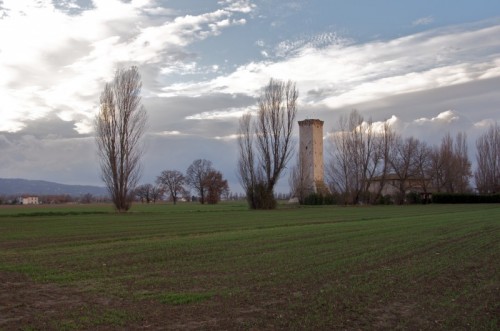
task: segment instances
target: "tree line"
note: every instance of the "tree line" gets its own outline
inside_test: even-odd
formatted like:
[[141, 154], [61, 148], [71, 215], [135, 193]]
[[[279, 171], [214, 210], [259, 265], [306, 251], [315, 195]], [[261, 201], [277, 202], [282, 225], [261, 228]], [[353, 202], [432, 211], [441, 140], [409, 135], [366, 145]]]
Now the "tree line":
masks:
[[[389, 182], [399, 185], [396, 197], [398, 203], [404, 202], [408, 182], [418, 182], [423, 192], [441, 192], [458, 193], [471, 191], [470, 179], [474, 177], [478, 193], [489, 193], [500, 192], [500, 130], [498, 124], [493, 125], [476, 143], [477, 151], [477, 168], [473, 174], [468, 154], [465, 132], [453, 136], [446, 134], [440, 145], [432, 146], [414, 137], [404, 138], [387, 124], [377, 129], [371, 119], [367, 121], [356, 111], [352, 111], [349, 116], [340, 118], [332, 136], [325, 169], [325, 175], [329, 190], [344, 204], [379, 203], [385, 198], [384, 189]], [[129, 210], [135, 195], [145, 201], [153, 201], [166, 192], [174, 203], [187, 192], [186, 186], [195, 191], [201, 203], [217, 203], [223, 193], [229, 194], [228, 186], [221, 173], [213, 168], [211, 161], [199, 159], [193, 162], [184, 174], [176, 170], [165, 170], [157, 177], [156, 184], [137, 185], [140, 173], [140, 159], [143, 151], [141, 140], [147, 121], [147, 114], [141, 103], [140, 94], [142, 85], [137, 67], [116, 70], [113, 82], [106, 83], [100, 97], [100, 109], [95, 119], [96, 140], [99, 152], [102, 178], [108, 189], [116, 210], [121, 212]], [[283, 174], [294, 152], [292, 135], [298, 109], [297, 102], [299, 93], [294, 82], [271, 79], [261, 92], [256, 117], [249, 113], [240, 117], [238, 131], [238, 176], [251, 209], [276, 209], [275, 186]], [[302, 170], [298, 164], [293, 170], [290, 182], [293, 194], [303, 199], [303, 193], [306, 188], [301, 178]]]
[[[176, 204], [181, 199], [188, 201], [198, 200], [202, 204], [215, 204], [219, 202], [223, 196], [229, 199], [230, 193], [228, 183], [223, 177], [222, 173], [213, 168], [211, 161], [203, 159], [197, 159], [188, 167], [185, 175], [181, 171], [175, 170], [163, 170], [156, 180], [155, 184], [147, 184], [139, 185], [134, 191], [135, 195], [141, 202], [154, 203], [167, 195], [169, 200]], [[190, 188], [195, 191], [196, 196], [191, 196]]]
[[91, 193], [88, 193], [78, 196], [66, 194], [38, 194], [34, 195], [32, 194], [10, 195], [0, 195], [0, 205], [4, 204], [15, 205], [22, 204], [22, 196], [37, 196], [40, 204], [69, 204], [73, 203], [86, 204], [101, 202], [109, 202], [109, 198], [105, 196], [95, 196]]
[[[473, 173], [467, 146], [467, 135], [460, 131], [454, 138], [447, 132], [438, 145], [431, 145], [414, 137], [404, 137], [386, 123], [382, 126], [364, 118], [354, 109], [349, 115], [340, 118], [330, 138], [326, 153], [328, 158], [325, 164], [325, 177], [329, 190], [328, 194], [321, 193], [318, 195], [334, 195], [328, 200], [343, 204], [369, 204], [414, 202], [422, 199], [426, 200], [433, 194], [439, 193], [462, 194], [467, 193], [492, 194], [500, 192], [500, 129], [498, 124], [491, 125], [487, 132], [476, 140], [476, 169]], [[302, 202], [312, 201], [317, 202], [319, 198], [317, 193], [310, 196], [310, 183], [303, 183], [302, 169], [299, 162], [291, 171], [290, 182], [293, 194]], [[473, 178], [477, 187], [470, 186]]]
[[159, 200], [166, 192], [175, 204], [181, 196], [188, 192], [187, 187], [193, 188], [198, 196], [201, 203], [217, 203], [223, 194], [229, 191], [228, 184], [221, 173], [213, 168], [211, 161], [200, 159], [194, 161], [188, 168], [185, 175], [178, 170], [164, 170], [157, 178], [155, 185], [151, 184], [137, 185], [141, 174], [141, 166], [140, 161], [143, 151], [142, 137], [146, 128], [147, 120], [147, 114], [141, 102], [141, 95], [142, 84], [139, 72], [135, 65], [127, 69], [117, 69], [111, 82], [106, 83], [100, 97], [100, 108], [94, 122], [95, 131], [101, 170], [101, 177], [109, 191], [113, 203], [117, 211], [122, 212], [129, 210], [135, 197], [147, 202]]
[[[385, 122], [382, 127], [371, 120], [366, 120], [354, 109], [349, 115], [340, 118], [330, 138], [330, 143], [327, 152], [328, 158], [325, 164], [325, 174], [326, 182], [337, 203], [346, 204], [357, 204], [361, 203], [372, 204], [392, 202], [400, 204], [406, 202], [410, 195], [418, 194], [425, 199], [433, 193], [470, 193], [491, 194], [500, 192], [500, 127], [496, 124], [491, 125], [488, 131], [476, 141], [477, 152], [476, 157], [477, 168], [473, 173], [468, 151], [467, 136], [461, 131], [454, 137], [447, 133], [438, 145], [431, 145], [414, 137], [404, 137]], [[308, 190], [301, 181], [300, 165], [296, 165], [292, 172], [291, 187], [302, 201], [307, 198], [303, 192]], [[388, 185], [392, 187], [393, 194], [386, 194]], [[470, 185], [473, 178], [476, 185], [475, 189]]]
[[341, 203], [349, 204], [368, 203], [380, 203], [386, 198], [383, 193], [389, 183], [398, 190], [394, 197], [397, 203], [403, 203], [410, 183], [414, 186], [418, 186], [420, 191], [425, 195], [432, 192], [462, 193], [470, 191], [469, 181], [472, 176], [471, 165], [468, 155], [465, 133], [458, 133], [455, 138], [446, 133], [439, 146], [431, 146], [417, 138], [411, 137], [404, 138], [386, 123], [381, 127], [376, 128], [371, 119], [367, 121], [355, 110], [346, 117], [340, 117], [331, 139], [331, 143], [327, 153], [329, 157], [325, 167], [325, 177], [331, 192], [337, 196]]

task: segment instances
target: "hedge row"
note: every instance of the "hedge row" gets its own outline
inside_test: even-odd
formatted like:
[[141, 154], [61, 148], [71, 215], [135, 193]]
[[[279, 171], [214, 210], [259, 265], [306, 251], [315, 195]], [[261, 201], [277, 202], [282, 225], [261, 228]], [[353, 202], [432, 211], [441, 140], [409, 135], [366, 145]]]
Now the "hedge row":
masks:
[[481, 195], [473, 194], [462, 194], [440, 193], [434, 193], [432, 197], [432, 203], [453, 204], [467, 204], [488, 203], [500, 203], [500, 194]]
[[332, 194], [328, 194], [324, 195], [320, 193], [312, 193], [304, 199], [303, 204], [306, 205], [331, 205], [336, 204], [336, 200]]

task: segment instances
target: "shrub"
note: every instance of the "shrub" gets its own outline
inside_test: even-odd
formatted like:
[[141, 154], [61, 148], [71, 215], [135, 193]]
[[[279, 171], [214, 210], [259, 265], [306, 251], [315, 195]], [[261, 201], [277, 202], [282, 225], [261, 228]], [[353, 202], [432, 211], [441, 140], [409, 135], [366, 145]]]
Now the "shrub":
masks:
[[275, 209], [277, 205], [277, 201], [275, 200], [273, 192], [266, 187], [265, 183], [260, 182], [254, 185], [256, 186], [250, 188], [247, 192], [247, 200], [252, 210], [253, 209]]
[[406, 202], [409, 204], [417, 204], [422, 203], [422, 200], [420, 194], [416, 192], [410, 192], [406, 194]]
[[465, 194], [443, 193], [435, 193], [432, 197], [432, 203], [451, 204], [466, 204], [489, 203], [500, 203], [500, 194], [496, 194], [482, 195], [466, 193]]
[[394, 204], [393, 197], [390, 195], [388, 194], [383, 196], [381, 195], [375, 202], [375, 204], [382, 205], [390, 205]]
[[312, 193], [305, 198], [303, 202], [304, 205], [332, 205], [336, 203], [336, 201], [335, 197], [331, 194]]

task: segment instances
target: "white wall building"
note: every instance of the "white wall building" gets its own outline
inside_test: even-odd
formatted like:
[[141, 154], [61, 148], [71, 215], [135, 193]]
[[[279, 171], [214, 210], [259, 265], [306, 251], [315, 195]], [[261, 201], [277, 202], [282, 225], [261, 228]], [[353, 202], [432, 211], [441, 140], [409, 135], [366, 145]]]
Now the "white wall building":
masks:
[[38, 196], [26, 196], [21, 198], [21, 202], [23, 205], [38, 204], [39, 204], [39, 200]]

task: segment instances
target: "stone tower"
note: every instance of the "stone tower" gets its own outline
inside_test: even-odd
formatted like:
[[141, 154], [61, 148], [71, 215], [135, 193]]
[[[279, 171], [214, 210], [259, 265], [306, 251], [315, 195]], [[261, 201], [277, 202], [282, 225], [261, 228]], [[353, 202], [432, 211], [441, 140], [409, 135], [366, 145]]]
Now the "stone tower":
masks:
[[325, 193], [326, 187], [324, 183], [323, 147], [323, 124], [324, 122], [318, 119], [307, 119], [299, 122], [299, 160], [301, 167], [303, 182], [310, 193]]

